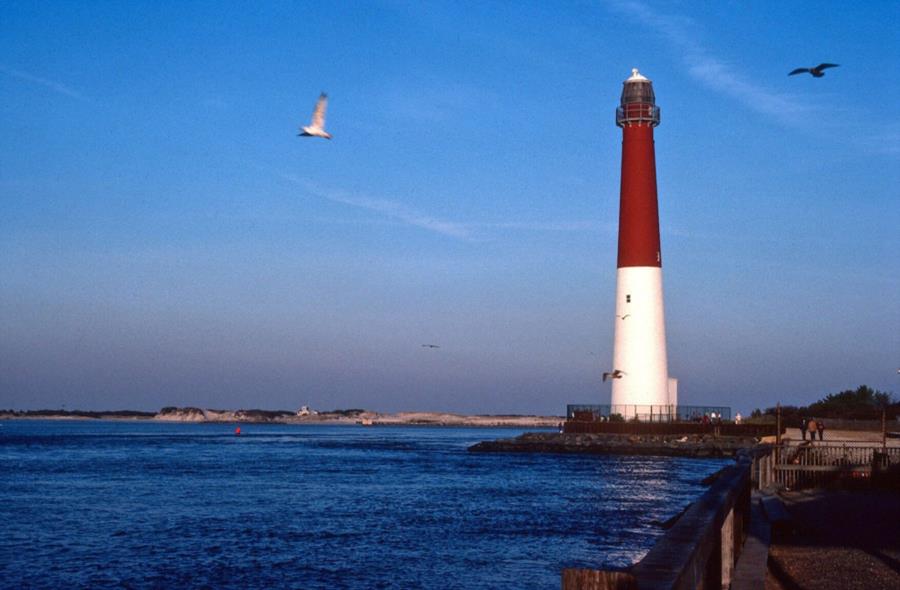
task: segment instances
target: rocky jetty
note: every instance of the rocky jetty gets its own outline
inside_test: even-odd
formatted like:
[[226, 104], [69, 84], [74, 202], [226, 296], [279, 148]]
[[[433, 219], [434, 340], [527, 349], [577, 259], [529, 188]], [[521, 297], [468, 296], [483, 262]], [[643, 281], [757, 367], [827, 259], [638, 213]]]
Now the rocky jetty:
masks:
[[514, 438], [483, 441], [468, 448], [470, 452], [560, 453], [646, 455], [694, 457], [700, 458], [715, 457], [733, 457], [739, 450], [752, 448], [758, 444], [758, 439], [750, 437], [742, 437], [699, 435], [654, 435], [527, 433]]

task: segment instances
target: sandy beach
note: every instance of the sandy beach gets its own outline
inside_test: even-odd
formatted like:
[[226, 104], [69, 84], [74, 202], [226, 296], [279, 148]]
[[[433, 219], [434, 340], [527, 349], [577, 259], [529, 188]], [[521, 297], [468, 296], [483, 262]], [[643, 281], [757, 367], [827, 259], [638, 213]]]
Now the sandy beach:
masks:
[[158, 415], [153, 419], [163, 421], [218, 422], [270, 422], [288, 424], [331, 424], [377, 426], [418, 425], [480, 427], [556, 428], [565, 418], [554, 416], [498, 415], [472, 415], [432, 412], [411, 412], [385, 413], [366, 411], [351, 414], [324, 412], [316, 414], [302, 415], [258, 416], [252, 412], [238, 411], [218, 411], [206, 410], [203, 416], [164, 415]]
[[301, 414], [286, 411], [242, 410], [222, 410], [191, 408], [165, 408], [158, 413], [94, 412], [0, 412], [0, 419], [87, 420], [149, 421], [195, 423], [268, 423], [306, 425], [317, 424], [379, 426], [419, 425], [473, 427], [556, 428], [565, 419], [560, 416], [513, 415], [471, 415], [436, 412], [410, 412], [384, 413], [372, 411], [342, 411]]

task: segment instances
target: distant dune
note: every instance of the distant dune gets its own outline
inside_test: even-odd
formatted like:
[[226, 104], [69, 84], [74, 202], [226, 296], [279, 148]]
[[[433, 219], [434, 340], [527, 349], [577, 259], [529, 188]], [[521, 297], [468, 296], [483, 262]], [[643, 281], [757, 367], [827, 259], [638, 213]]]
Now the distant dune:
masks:
[[381, 413], [359, 409], [341, 410], [326, 412], [302, 412], [249, 409], [229, 410], [203, 409], [195, 407], [166, 407], [155, 413], [124, 410], [115, 411], [43, 410], [16, 411], [0, 409], [0, 419], [72, 419], [137, 420], [200, 423], [238, 423], [321, 424], [338, 424], [371, 426], [384, 425], [417, 425], [538, 428], [543, 427], [557, 427], [565, 418], [558, 416], [509, 415], [468, 415], [449, 413], [421, 412]]

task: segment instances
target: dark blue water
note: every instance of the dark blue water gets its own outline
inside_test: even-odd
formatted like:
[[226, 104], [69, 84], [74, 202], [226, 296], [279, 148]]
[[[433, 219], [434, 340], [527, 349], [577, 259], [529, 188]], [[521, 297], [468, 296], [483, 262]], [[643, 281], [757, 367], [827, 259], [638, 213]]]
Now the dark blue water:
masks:
[[668, 518], [701, 493], [700, 479], [723, 465], [723, 461], [667, 458], [489, 454], [469, 454], [466, 447], [480, 440], [518, 435], [516, 430], [389, 427], [243, 425], [243, 435], [234, 437], [233, 426], [112, 422], [0, 421], [0, 586], [58, 588], [386, 588], [559, 588], [561, 568], [627, 565], [642, 556], [662, 532], [652, 521]]

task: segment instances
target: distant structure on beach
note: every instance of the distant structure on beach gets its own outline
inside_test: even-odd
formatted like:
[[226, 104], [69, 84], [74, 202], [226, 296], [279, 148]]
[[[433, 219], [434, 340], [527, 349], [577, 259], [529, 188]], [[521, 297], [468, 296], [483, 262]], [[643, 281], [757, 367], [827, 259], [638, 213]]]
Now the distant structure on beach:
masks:
[[318, 411], [310, 409], [308, 405], [304, 405], [296, 412], [296, 416], [300, 417], [311, 416], [316, 416], [320, 413]]
[[652, 82], [633, 68], [632, 75], [625, 81], [615, 122], [623, 131], [614, 345], [613, 365], [608, 375], [612, 377], [611, 411], [627, 418], [649, 414], [655, 420], [669, 420], [677, 413], [677, 381], [668, 375], [664, 314], [659, 223], [653, 130], [660, 122], [660, 110], [656, 105]]

